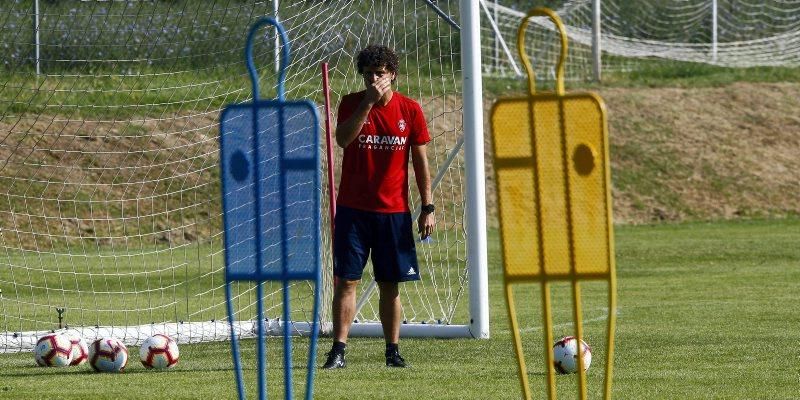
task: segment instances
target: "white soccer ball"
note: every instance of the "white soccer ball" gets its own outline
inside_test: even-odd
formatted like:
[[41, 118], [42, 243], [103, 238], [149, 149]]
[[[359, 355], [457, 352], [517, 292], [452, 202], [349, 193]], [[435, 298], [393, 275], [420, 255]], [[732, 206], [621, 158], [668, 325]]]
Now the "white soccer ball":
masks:
[[94, 341], [89, 348], [89, 363], [95, 371], [102, 372], [122, 372], [127, 365], [128, 357], [128, 352], [126, 347], [120, 340], [113, 338], [102, 338]]
[[178, 363], [179, 357], [179, 351], [177, 342], [169, 336], [162, 334], [157, 334], [148, 338], [143, 342], [139, 352], [141, 361], [144, 366], [149, 369], [166, 369], [174, 367]]
[[89, 352], [87, 344], [85, 340], [80, 336], [76, 334], [68, 334], [70, 333], [64, 335], [70, 340], [71, 344], [72, 360], [69, 366], [75, 366], [80, 365], [88, 361], [89, 356]]
[[[557, 341], [553, 346], [554, 360], [554, 366], [556, 371], [561, 374], [569, 374], [578, 372], [578, 340], [572, 336], [567, 336]], [[588, 370], [592, 359], [592, 352], [590, 346], [581, 340], [581, 353], [583, 357], [583, 363], [584, 371]]]
[[39, 366], [58, 367], [62, 367], [69, 366], [72, 359], [72, 354], [71, 343], [68, 337], [60, 334], [51, 333], [39, 338], [34, 350], [34, 354], [36, 362]]

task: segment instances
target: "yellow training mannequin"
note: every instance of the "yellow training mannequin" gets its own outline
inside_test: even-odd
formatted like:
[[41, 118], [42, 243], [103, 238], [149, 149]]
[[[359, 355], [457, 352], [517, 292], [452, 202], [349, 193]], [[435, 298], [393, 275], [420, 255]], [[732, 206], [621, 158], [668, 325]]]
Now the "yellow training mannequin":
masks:
[[[547, 8], [535, 8], [528, 12], [518, 29], [518, 50], [529, 77], [529, 95], [521, 97], [499, 99], [492, 107], [491, 119], [506, 296], [510, 321], [519, 368], [520, 383], [526, 400], [531, 398], [511, 287], [514, 283], [537, 282], [541, 284], [548, 398], [556, 399], [552, 349], [553, 340], [549, 285], [551, 281], [566, 281], [572, 283], [574, 334], [580, 341], [583, 337], [580, 280], [604, 280], [608, 282], [608, 316], [604, 398], [611, 398], [612, 368], [616, 297], [616, 285], [610, 192], [607, 123], [604, 103], [600, 97], [592, 93], [564, 93], [564, 65], [567, 52], [567, 40], [565, 28], [557, 15]], [[535, 79], [530, 60], [525, 53], [525, 33], [530, 17], [547, 16], [556, 25], [561, 37], [561, 50], [556, 72], [556, 93], [535, 94]], [[578, 357], [580, 399], [586, 399], [586, 382], [582, 357]]]

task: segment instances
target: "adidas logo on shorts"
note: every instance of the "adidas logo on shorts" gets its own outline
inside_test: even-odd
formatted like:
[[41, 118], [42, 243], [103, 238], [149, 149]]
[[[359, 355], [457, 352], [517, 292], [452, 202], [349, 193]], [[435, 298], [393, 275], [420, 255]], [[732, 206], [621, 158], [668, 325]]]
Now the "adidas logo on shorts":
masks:
[[412, 275], [416, 274], [416, 272], [413, 267], [411, 267], [406, 274], [407, 275]]

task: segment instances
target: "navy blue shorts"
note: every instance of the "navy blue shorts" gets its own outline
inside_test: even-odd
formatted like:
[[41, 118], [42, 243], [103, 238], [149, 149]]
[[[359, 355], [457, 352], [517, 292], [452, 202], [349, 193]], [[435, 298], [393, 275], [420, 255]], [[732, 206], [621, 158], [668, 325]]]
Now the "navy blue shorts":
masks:
[[334, 231], [334, 275], [345, 280], [360, 280], [368, 259], [371, 255], [375, 280], [379, 282], [398, 282], [420, 280], [413, 233], [413, 227], [410, 213], [384, 213], [359, 210], [341, 206], [337, 206]]

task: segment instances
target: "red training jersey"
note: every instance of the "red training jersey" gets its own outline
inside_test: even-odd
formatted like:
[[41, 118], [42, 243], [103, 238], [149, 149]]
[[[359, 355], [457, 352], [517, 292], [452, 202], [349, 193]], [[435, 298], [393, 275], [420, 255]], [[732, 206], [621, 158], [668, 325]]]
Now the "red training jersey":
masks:
[[[387, 105], [374, 104], [365, 123], [356, 138], [345, 148], [344, 152], [337, 204], [360, 210], [389, 213], [409, 211], [408, 200], [408, 164], [411, 146], [427, 144], [430, 139], [424, 115], [420, 106], [417, 102], [394, 91], [392, 97]], [[341, 124], [353, 114], [365, 95], [365, 90], [343, 96], [338, 110], [337, 123]]]

